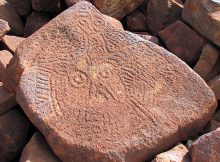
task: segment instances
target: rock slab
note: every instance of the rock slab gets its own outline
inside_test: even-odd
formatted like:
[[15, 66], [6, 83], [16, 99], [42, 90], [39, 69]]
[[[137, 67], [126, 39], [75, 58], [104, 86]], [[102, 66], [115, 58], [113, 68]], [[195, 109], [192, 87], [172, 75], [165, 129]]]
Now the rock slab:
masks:
[[[158, 153], [166, 150], [179, 141], [186, 139], [190, 136], [194, 135], [208, 122], [216, 108], [216, 100], [213, 93], [201, 78], [192, 71], [188, 66], [175, 56], [164, 49], [131, 33], [118, 29], [111, 25], [97, 9], [88, 2], [82, 1], [66, 10], [22, 42], [19, 46], [13, 59], [7, 68], [4, 78], [5, 86], [17, 91], [16, 98], [29, 118], [43, 134], [54, 152], [63, 161], [98, 161], [102, 162], [107, 161], [136, 162], [152, 159]], [[10, 78], [11, 82], [7, 82]]]
[[218, 46], [220, 46], [220, 18], [219, 14], [220, 10], [220, 1], [218, 0], [186, 0], [182, 15], [183, 20], [187, 22], [189, 24], [197, 31], [205, 37], [214, 43]]

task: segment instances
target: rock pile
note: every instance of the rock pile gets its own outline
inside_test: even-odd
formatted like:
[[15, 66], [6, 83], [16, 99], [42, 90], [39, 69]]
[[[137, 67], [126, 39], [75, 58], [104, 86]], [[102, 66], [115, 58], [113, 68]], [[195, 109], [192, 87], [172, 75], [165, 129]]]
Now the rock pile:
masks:
[[220, 16], [220, 2], [213, 0], [166, 0], [162, 2], [157, 0], [125, 0], [121, 1], [111, 0], [94, 0], [89, 2], [80, 0], [23, 0], [0, 0], [0, 24], [1, 32], [0, 39], [0, 118], [0, 162], [61, 162], [107, 162], [140, 162], [144, 161], [161, 162], [220, 162], [220, 140], [219, 136], [220, 124], [220, 111], [217, 105], [220, 98], [220, 64], [218, 35]]

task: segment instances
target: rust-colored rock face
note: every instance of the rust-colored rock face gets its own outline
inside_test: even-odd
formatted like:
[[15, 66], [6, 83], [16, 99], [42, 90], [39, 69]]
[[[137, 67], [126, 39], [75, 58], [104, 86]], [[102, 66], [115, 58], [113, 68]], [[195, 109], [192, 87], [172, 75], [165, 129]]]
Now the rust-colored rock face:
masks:
[[220, 18], [219, 14], [220, 10], [220, 1], [218, 0], [186, 0], [182, 15], [183, 20], [187, 22], [189, 24], [196, 30], [200, 33], [205, 37], [220, 47]]
[[188, 26], [181, 21], [177, 20], [179, 21], [177, 21], [168, 27], [163, 30], [159, 32], [159, 36], [165, 44], [168, 49], [188, 64], [192, 66], [193, 65], [197, 62], [202, 51], [203, 46], [207, 43], [206, 40]]
[[10, 29], [9, 25], [8, 24], [5, 20], [0, 19], [0, 40], [2, 40], [2, 39], [5, 35]]
[[61, 162], [54, 154], [51, 150], [47, 143], [46, 142], [43, 136], [38, 132], [34, 134], [29, 142], [25, 147], [23, 150], [21, 157], [19, 161], [20, 162]]
[[[106, 161], [137, 162], [151, 159], [158, 153], [169, 148], [177, 142], [197, 133], [208, 122], [216, 107], [216, 100], [213, 93], [201, 78], [197, 75], [184, 63], [175, 56], [164, 49], [131, 33], [114, 28], [97, 9], [88, 2], [79, 2], [55, 18], [20, 44], [14, 57], [6, 71], [4, 82], [8, 88], [15, 87], [17, 94], [17, 100], [31, 120], [45, 136], [52, 149], [62, 160], [67, 162], [78, 161]], [[6, 81], [11, 78], [11, 82]]]
[[192, 162], [219, 162], [220, 160], [219, 151], [220, 153], [220, 128], [214, 131], [209, 133], [202, 136], [192, 145], [191, 152]]
[[123, 17], [129, 13], [130, 13], [135, 10], [138, 6], [144, 2], [144, 0], [93, 0], [93, 3], [97, 8], [102, 13], [115, 18], [118, 19], [122, 19]]

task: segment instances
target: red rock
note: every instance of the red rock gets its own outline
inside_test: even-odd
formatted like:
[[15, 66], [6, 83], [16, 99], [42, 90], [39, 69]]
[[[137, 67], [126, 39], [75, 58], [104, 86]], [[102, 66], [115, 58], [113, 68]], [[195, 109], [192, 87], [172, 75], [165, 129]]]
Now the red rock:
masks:
[[220, 122], [220, 109], [216, 111], [214, 116], [213, 119]]
[[204, 80], [208, 81], [208, 77], [220, 57], [218, 56], [220, 56], [220, 52], [213, 46], [209, 44], [208, 44], [204, 46], [202, 53], [199, 60], [196, 64], [194, 68], [194, 71], [201, 76]]
[[9, 61], [12, 59], [13, 55], [9, 52], [5, 50], [1, 51], [0, 52], [0, 82], [2, 79], [2, 77], [7, 65], [8, 65]]
[[37, 133], [34, 134], [29, 142], [25, 147], [23, 150], [21, 157], [19, 161], [20, 162], [61, 162], [54, 154], [51, 150], [44, 138], [41, 134], [37, 132]]
[[7, 0], [16, 10], [18, 14], [24, 16], [24, 15], [28, 15], [30, 13], [31, 9], [31, 0]]
[[181, 0], [149, 0], [147, 10], [147, 20], [148, 26], [152, 33], [155, 34], [160, 31], [172, 24], [176, 21], [181, 18], [182, 8], [183, 8], [183, 4]]
[[6, 37], [5, 35], [2, 41], [3, 47], [3, 48], [7, 49], [9, 51], [14, 54], [16, 49], [17, 49], [18, 45], [26, 38], [15, 36], [6, 35]]
[[9, 110], [15, 106], [16, 106], [17, 102], [16, 104], [15, 94], [14, 93], [10, 93], [4, 88], [2, 83], [0, 81], [0, 115], [4, 114], [5, 113]]
[[5, 114], [0, 116], [0, 161], [2, 162], [6, 161], [8, 162], [12, 160], [17, 156], [18, 156], [22, 149], [25, 144], [26, 140], [27, 132], [29, 123], [27, 121], [19, 112], [15, 110], [12, 110]]
[[145, 1], [143, 0], [110, 0], [93, 0], [93, 3], [97, 8], [100, 11], [104, 14], [115, 18], [120, 20], [121, 19], [128, 14], [132, 12], [140, 5]]
[[214, 78], [214, 79], [209, 82], [209, 85], [210, 87], [213, 91], [214, 92], [217, 99], [220, 100], [220, 75]]
[[212, 119], [205, 128], [204, 131], [204, 133], [208, 133], [213, 131], [219, 128], [220, 128], [220, 122], [213, 119]]
[[189, 152], [187, 148], [182, 144], [180, 144], [176, 146], [175, 147], [168, 151], [157, 155], [155, 159], [151, 162], [190, 162], [190, 159], [188, 153]]
[[18, 35], [22, 35], [23, 33], [23, 27], [24, 27], [22, 22], [19, 16], [13, 6], [10, 5], [12, 4], [10, 4], [5, 0], [0, 0], [0, 19], [2, 19], [8, 22], [9, 25], [11, 29], [10, 32], [13, 33], [17, 34]]
[[130, 31], [134, 31], [139, 32], [148, 31], [147, 24], [147, 19], [146, 15], [139, 10], [135, 10], [137, 11], [131, 12], [133, 13], [127, 16], [126, 17], [126, 25], [128, 30]]
[[219, 15], [220, 9], [220, 4], [219, 0], [186, 0], [183, 11], [182, 16], [183, 20], [187, 22], [189, 24], [197, 31], [205, 37], [217, 45], [220, 46], [220, 19]]
[[141, 34], [137, 34], [144, 39], [152, 42], [158, 45], [159, 43], [158, 38], [154, 36]]
[[51, 0], [53, 1], [49, 0], [31, 0], [33, 9], [36, 11], [43, 12], [57, 12], [61, 10], [61, 1], [59, 0]]
[[106, 15], [104, 15], [104, 16], [107, 22], [108, 21], [110, 24], [111, 22], [111, 25], [118, 29], [124, 30], [123, 29], [123, 27], [121, 22], [114, 18]]
[[26, 22], [24, 30], [24, 36], [27, 37], [29, 36], [39, 29], [43, 26], [48, 22], [50, 21], [50, 20], [49, 16], [45, 13], [37, 12], [33, 12], [29, 17], [28, 15]]
[[220, 149], [220, 129], [218, 129], [214, 131], [209, 133], [202, 136], [197, 140], [193, 144], [191, 148], [191, 154], [192, 162], [219, 162], [220, 160], [220, 155], [219, 157]]
[[[65, 1], [67, 5], [67, 6], [71, 6], [76, 4], [77, 2], [82, 1], [84, 0], [65, 0]], [[91, 2], [94, 0], [87, 0], [85, 1]]]
[[205, 39], [202, 38], [202, 37], [181, 21], [178, 21], [176, 22], [165, 29], [159, 32], [159, 36], [165, 44], [168, 49], [188, 64], [192, 66], [193, 65], [197, 62], [200, 56], [203, 46], [207, 43]]
[[10, 28], [8, 24], [5, 20], [0, 19], [0, 42], [2, 39], [7, 33], [10, 29]]
[[117, 29], [106, 21], [105, 17], [88, 2], [80, 2], [59, 15], [21, 43], [4, 76], [4, 82], [6, 87], [16, 90], [16, 99], [29, 118], [45, 137], [54, 152], [63, 161], [128, 161], [137, 162], [151, 159], [157, 154], [168, 149], [176, 143], [196, 134], [206, 125], [214, 112], [217, 104], [213, 93], [202, 79], [178, 58], [164, 49], [129, 32]]

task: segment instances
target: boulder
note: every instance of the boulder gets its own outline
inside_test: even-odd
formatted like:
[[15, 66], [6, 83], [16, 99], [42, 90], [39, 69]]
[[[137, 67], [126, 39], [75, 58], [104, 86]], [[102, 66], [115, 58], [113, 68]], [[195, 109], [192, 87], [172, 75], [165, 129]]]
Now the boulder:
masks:
[[126, 16], [126, 26], [129, 31], [142, 32], [148, 31], [147, 23], [147, 19], [146, 15], [139, 10], [135, 10], [137, 11], [132, 12], [130, 15]]
[[216, 64], [218, 60], [220, 57], [220, 53], [213, 45], [209, 44], [208, 44], [204, 46], [200, 57], [199, 60], [196, 64], [193, 69], [194, 69], [195, 72], [201, 76], [204, 80], [208, 81], [208, 77], [211, 72], [213, 68]]
[[220, 160], [220, 155], [219, 157], [220, 149], [220, 129], [218, 129], [214, 131], [209, 133], [202, 136], [197, 140], [193, 144], [191, 148], [191, 156], [192, 162], [219, 162]]
[[8, 32], [10, 31], [10, 28], [8, 24], [5, 20], [0, 19], [0, 42], [2, 39], [7, 33]]
[[9, 25], [11, 29], [10, 32], [15, 34], [18, 35], [22, 35], [23, 33], [23, 29], [24, 27], [22, 22], [18, 14], [12, 5], [10, 4], [5, 0], [0, 0], [0, 19], [2, 19], [8, 22]]
[[188, 150], [183, 144], [180, 144], [176, 146], [170, 150], [166, 152], [158, 154], [152, 162], [190, 162], [190, 158], [188, 154], [189, 151]]
[[134, 34], [116, 28], [106, 21], [105, 17], [93, 6], [88, 2], [82, 1], [71, 7], [59, 15], [22, 42], [19, 46], [14, 57], [7, 68], [4, 77], [5, 86], [12, 91], [16, 90], [16, 99], [28, 117], [42, 133], [56, 155], [63, 161], [110, 161], [137, 162], [151, 159], [157, 154], [168, 149], [178, 142], [186, 139], [198, 133], [208, 122], [215, 110], [217, 103], [214, 94], [202, 79], [182, 61], [169, 52], [155, 44], [145, 40]]
[[189, 27], [181, 21], [177, 20], [179, 21], [177, 21], [168, 27], [163, 30], [159, 32], [159, 36], [165, 44], [167, 48], [185, 62], [191, 66], [193, 66], [198, 60], [202, 51], [203, 46], [207, 43], [205, 39], [202, 37], [196, 32]]
[[121, 22], [114, 18], [106, 15], [104, 15], [104, 16], [107, 22], [108, 21], [110, 24], [111, 22], [111, 25], [118, 29], [119, 29], [123, 30], [123, 26]]
[[48, 145], [46, 141], [42, 135], [38, 132], [34, 134], [31, 139], [25, 147], [22, 152], [21, 158], [20, 158], [19, 162], [61, 162], [54, 154]]
[[189, 24], [197, 31], [205, 37], [214, 43], [218, 46], [220, 46], [220, 20], [219, 16], [220, 8], [220, 1], [218, 0], [186, 0], [182, 15], [183, 20], [187, 22]]
[[48, 22], [50, 21], [50, 19], [47, 13], [39, 12], [32, 12], [32, 14], [27, 17], [25, 26], [24, 31], [24, 37], [28, 37], [29, 36], [39, 29], [43, 26]]
[[16, 104], [15, 94], [13, 93], [8, 92], [3, 86], [3, 85], [0, 81], [0, 115], [1, 115], [5, 113], [9, 110], [13, 108], [15, 105], [16, 107], [17, 102]]
[[9, 51], [13, 54], [15, 53], [15, 51], [20, 43], [26, 38], [16, 36], [6, 35], [3, 37], [2, 43], [1, 43], [4, 49], [8, 50]]
[[119, 20], [121, 19], [128, 14], [132, 12], [140, 5], [145, 1], [143, 0], [93, 0], [93, 3], [99, 11], [103, 12], [102, 13], [115, 18]]
[[181, 18], [182, 8], [183, 8], [183, 4], [181, 0], [149, 0], [147, 10], [147, 20], [148, 26], [152, 33], [155, 34], [160, 31], [167, 27], [176, 21]]
[[10, 111], [0, 116], [0, 161], [3, 162], [8, 162], [12, 160], [14, 160], [15, 157], [19, 155], [19, 154], [22, 150], [24, 145], [25, 145], [27, 134], [29, 124], [27, 120], [16, 110], [10, 110]]
[[31, 9], [31, 0], [7, 0], [7, 2], [9, 2], [16, 10], [19, 15], [24, 16], [28, 15], [30, 13]]
[[9, 63], [13, 56], [11, 53], [5, 50], [1, 51], [0, 52], [0, 82], [2, 80], [3, 74], [6, 68], [6, 67]]
[[61, 10], [61, 1], [59, 0], [31, 0], [33, 9], [36, 11], [41, 12], [41, 11], [44, 12], [57, 12]]
[[220, 75], [214, 78], [214, 79], [209, 82], [209, 85], [210, 87], [213, 91], [214, 92], [217, 99], [220, 100]]

